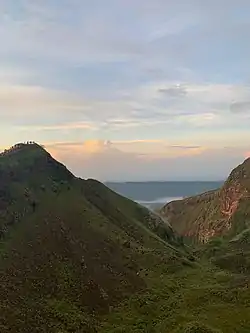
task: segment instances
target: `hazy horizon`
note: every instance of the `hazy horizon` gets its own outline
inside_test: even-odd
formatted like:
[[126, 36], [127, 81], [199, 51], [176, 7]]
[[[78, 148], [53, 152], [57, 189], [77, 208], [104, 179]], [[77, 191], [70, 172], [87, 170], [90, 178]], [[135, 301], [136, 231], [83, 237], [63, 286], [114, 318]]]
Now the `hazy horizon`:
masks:
[[0, 4], [1, 16], [0, 34], [2, 42], [0, 53], [0, 126], [1, 136], [0, 149], [7, 148], [15, 143], [30, 140], [43, 143], [48, 151], [79, 177], [121, 181], [127, 180], [225, 179], [231, 170], [250, 155], [250, 86], [249, 82], [250, 68], [249, 58], [250, 52], [250, 2], [245, 0], [190, 1], [149, 0], [85, 1], [71, 0], [60, 1], [2, 0]]
[[209, 183], [214, 182], [216, 183], [223, 182], [227, 179], [226, 178], [224, 179], [185, 179], [161, 180], [133, 180], [135, 181], [126, 180], [122, 181], [118, 180], [119, 181], [113, 180], [104, 180], [102, 181], [106, 184], [107, 183], [111, 184], [114, 183], [114, 184], [119, 183], [124, 184], [128, 184], [133, 183], [131, 184], [144, 183], [192, 183], [196, 182], [203, 183]]
[[166, 181], [164, 182], [105, 182], [106, 186], [119, 193], [122, 195], [149, 207], [154, 207], [163, 205], [170, 201], [182, 199], [182, 198], [200, 194], [208, 191], [217, 189], [221, 187], [224, 181]]

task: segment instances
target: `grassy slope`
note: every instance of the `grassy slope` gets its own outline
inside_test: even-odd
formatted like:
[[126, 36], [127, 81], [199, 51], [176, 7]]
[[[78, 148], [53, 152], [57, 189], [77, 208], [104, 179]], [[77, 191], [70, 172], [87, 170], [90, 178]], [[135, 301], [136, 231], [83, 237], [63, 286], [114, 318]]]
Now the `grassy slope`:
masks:
[[[134, 297], [113, 313], [107, 317], [100, 332], [149, 332], [154, 333], [163, 332], [202, 333], [217, 332], [246, 333], [250, 331], [250, 233], [248, 228], [250, 212], [249, 198], [248, 194], [250, 189], [249, 182], [250, 176], [249, 159], [233, 171], [221, 191], [213, 191], [200, 196], [174, 203], [175, 216], [178, 230], [184, 233], [191, 230], [191, 235], [198, 235], [192, 232], [192, 229], [202, 233], [207, 232], [207, 240], [215, 234], [208, 234], [209, 230], [214, 228], [222, 234], [226, 231], [227, 237], [219, 238], [214, 238], [205, 245], [200, 245], [194, 248], [194, 255], [197, 259], [195, 264], [191, 267], [176, 271], [171, 274], [165, 274], [164, 269], [159, 267], [150, 278], [151, 288], [150, 293]], [[228, 199], [231, 204], [243, 191], [244, 196], [239, 199], [239, 209], [231, 216], [230, 227], [230, 233], [226, 226], [217, 222], [221, 217], [221, 198]], [[207, 225], [202, 225], [209, 220]], [[240, 188], [236, 188], [240, 182]], [[173, 206], [169, 205], [170, 211]], [[231, 201], [230, 195], [234, 198]]]
[[148, 287], [146, 276], [157, 266], [170, 261], [175, 269], [180, 269], [187, 261], [184, 254], [175, 248], [178, 240], [170, 227], [142, 207], [114, 193], [96, 181], [84, 181], [73, 177], [66, 168], [55, 161], [42, 149], [36, 145], [21, 147], [6, 155], [0, 157], [1, 196], [0, 203], [1, 210], [0, 279], [0, 322], [1, 332], [94, 332], [99, 315], [107, 313], [116, 305], [130, 295], [145, 292]]
[[250, 331], [250, 292], [249, 288], [250, 278], [250, 233], [247, 229], [232, 240], [216, 239], [196, 249], [194, 253], [198, 261], [191, 267], [167, 274], [161, 266], [150, 277], [151, 288], [149, 293], [134, 296], [127, 301], [114, 312], [106, 316], [100, 332], [117, 332], [184, 333], [210, 333], [214, 332], [237, 333], [246, 333]]
[[[47, 155], [44, 161], [44, 151], [36, 151], [39, 162], [33, 169], [33, 153], [28, 148], [26, 164], [21, 163], [8, 178], [4, 172], [9, 174], [10, 163], [0, 157], [0, 165], [6, 165], [0, 174], [3, 180], [1, 207], [8, 208], [8, 214], [2, 209], [5, 218], [1, 220], [2, 232], [0, 250], [0, 332], [7, 332], [98, 332], [199, 333], [225, 332], [230, 333], [245, 333], [250, 331], [250, 302], [248, 261], [250, 257], [248, 232], [242, 233], [231, 241], [217, 239], [194, 252], [197, 258], [195, 262], [187, 260], [189, 255], [169, 226], [158, 222], [147, 210], [119, 196], [94, 180], [83, 181], [75, 178]], [[58, 169], [61, 174], [57, 179]], [[14, 221], [12, 215], [17, 216]]]

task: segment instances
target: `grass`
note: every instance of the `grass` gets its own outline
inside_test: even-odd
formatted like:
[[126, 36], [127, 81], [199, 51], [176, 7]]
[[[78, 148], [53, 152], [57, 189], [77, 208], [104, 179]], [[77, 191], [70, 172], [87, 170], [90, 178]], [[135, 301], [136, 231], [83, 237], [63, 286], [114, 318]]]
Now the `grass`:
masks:
[[[0, 333], [27, 333], [31, 332], [74, 333], [91, 332], [112, 333], [116, 332], [181, 333], [245, 333], [250, 331], [249, 252], [249, 230], [236, 232], [233, 237], [215, 239], [207, 244], [193, 249], [184, 245], [182, 239], [178, 237], [169, 224], [139, 205], [116, 194], [97, 181], [77, 179], [62, 165], [56, 161], [40, 147], [36, 145], [24, 145], [0, 157], [0, 229]], [[239, 217], [243, 226], [247, 225], [244, 214]]]
[[[116, 194], [98, 182], [91, 180], [86, 181], [76, 178], [63, 166], [57, 162], [38, 145], [24, 145], [0, 157], [1, 175], [2, 179], [0, 205], [1, 218], [0, 269], [0, 312], [1, 332], [74, 332], [95, 330], [93, 322], [101, 315], [107, 313], [118, 304], [132, 295], [148, 289], [142, 273], [149, 274], [153, 268], [148, 260], [154, 260], [157, 266], [166, 259], [171, 258], [181, 267], [185, 258], [185, 249], [180, 243], [180, 250], [176, 247], [179, 241], [171, 227], [142, 207]], [[154, 231], [160, 226], [159, 235]]]
[[150, 281], [150, 291], [142, 295], [133, 297], [114, 312], [105, 318], [100, 330], [100, 332], [149, 332], [154, 333], [173, 332], [215, 332], [242, 333], [249, 332], [250, 328], [250, 294], [246, 283], [249, 283], [249, 277], [245, 277], [245, 283], [239, 284], [239, 276], [211, 266], [206, 263], [202, 263], [198, 268], [188, 268], [172, 275], [163, 274]]

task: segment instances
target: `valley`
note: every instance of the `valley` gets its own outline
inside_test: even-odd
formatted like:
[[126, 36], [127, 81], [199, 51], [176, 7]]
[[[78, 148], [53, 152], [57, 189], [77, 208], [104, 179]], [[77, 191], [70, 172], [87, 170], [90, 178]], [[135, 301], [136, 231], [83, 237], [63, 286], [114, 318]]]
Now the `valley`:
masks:
[[234, 170], [221, 189], [175, 203], [170, 203], [159, 212], [163, 217], [107, 188], [104, 184], [92, 179], [83, 180], [74, 176], [65, 166], [58, 162], [41, 146], [35, 143], [17, 145], [0, 156], [0, 331], [17, 333], [40, 332], [70, 333], [91, 332], [206, 333], [245, 333], [250, 331], [250, 293], [249, 288], [250, 274], [249, 199], [248, 195], [250, 175], [249, 159]]

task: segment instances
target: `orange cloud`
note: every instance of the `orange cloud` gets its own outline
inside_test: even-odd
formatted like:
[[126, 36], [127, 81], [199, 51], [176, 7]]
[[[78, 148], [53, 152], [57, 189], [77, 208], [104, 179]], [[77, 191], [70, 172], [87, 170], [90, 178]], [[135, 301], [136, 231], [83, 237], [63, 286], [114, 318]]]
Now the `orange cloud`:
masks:
[[87, 140], [81, 143], [77, 142], [61, 143], [45, 144], [45, 148], [56, 158], [63, 161], [71, 158], [78, 159], [76, 158], [86, 159], [91, 158], [91, 155], [100, 155], [111, 150], [111, 143], [108, 141], [97, 140], [93, 139], [94, 140]]
[[[126, 148], [130, 147], [132, 149], [124, 151], [117, 142], [113, 142], [101, 140], [87, 140], [84, 142], [62, 142], [45, 144], [46, 149], [51, 153], [53, 157], [65, 164], [76, 176], [87, 178], [96, 178], [102, 180], [156, 180], [173, 179], [177, 180], [184, 179], [203, 179], [209, 176], [209, 179], [224, 179], [233, 167], [242, 162], [242, 156], [250, 157], [250, 153], [246, 148], [238, 147], [217, 148], [215, 149], [191, 145], [168, 145], [164, 142], [151, 144], [141, 141], [138, 147], [138, 141], [133, 144], [129, 143]], [[146, 149], [152, 145], [154, 149]], [[144, 144], [144, 152], [137, 149], [142, 149]]]
[[[47, 146], [47, 148], [52, 155], [67, 166], [75, 175], [87, 178], [96, 178], [102, 180], [129, 180], [180, 179], [180, 177], [187, 179], [202, 179], [208, 175], [212, 179], [226, 178], [231, 169], [241, 162], [241, 157], [243, 153], [242, 149], [233, 148], [229, 149], [219, 148], [217, 149], [195, 146], [176, 145], [168, 146], [161, 143], [150, 144], [146, 143], [135, 143], [126, 145], [126, 150], [120, 145], [114, 142], [99, 140], [88, 140], [82, 143], [59, 143]], [[138, 150], [139, 146], [141, 149], [144, 144], [144, 151]], [[154, 149], [150, 148], [147, 152], [147, 148], [152, 145]]]
[[92, 130], [96, 129], [96, 126], [88, 122], [79, 122], [77, 123], [68, 123], [57, 125], [39, 126], [33, 126], [32, 128], [28, 127], [23, 127], [23, 129], [27, 129], [35, 131], [47, 131], [51, 130], [52, 131], [62, 130], [66, 130], [85, 129]]
[[246, 158], [250, 158], [250, 151], [247, 151], [244, 156]]
[[97, 140], [91, 139], [93, 140], [87, 140], [81, 143], [77, 142], [69, 143], [59, 143], [49, 144], [45, 145], [49, 151], [54, 153], [57, 157], [59, 152], [79, 154], [83, 154], [86, 156], [93, 154], [101, 154], [105, 153], [107, 154], [116, 151], [123, 153], [133, 154], [139, 158], [152, 159], [158, 158], [167, 157], [192, 156], [199, 154], [206, 150], [206, 148], [201, 146], [181, 145], [169, 145], [166, 141], [162, 140], [139, 140], [117, 141], [111, 141]]

